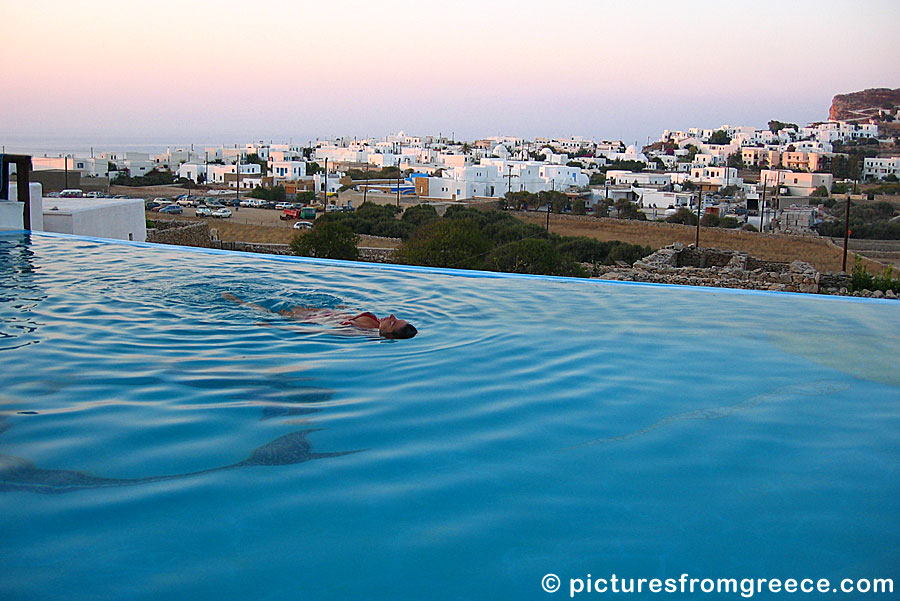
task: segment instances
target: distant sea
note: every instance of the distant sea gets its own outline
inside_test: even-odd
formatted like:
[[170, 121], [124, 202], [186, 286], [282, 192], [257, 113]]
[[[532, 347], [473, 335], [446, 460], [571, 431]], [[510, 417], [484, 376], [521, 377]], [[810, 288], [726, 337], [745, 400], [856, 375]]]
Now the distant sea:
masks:
[[70, 136], [52, 136], [5, 134], [0, 134], [0, 150], [7, 153], [18, 154], [28, 154], [34, 156], [58, 156], [62, 154], [73, 154], [84, 157], [91, 156], [92, 149], [95, 156], [103, 152], [116, 151], [127, 151], [157, 153], [165, 152], [167, 148], [190, 148], [193, 143], [194, 150], [201, 150], [205, 147], [224, 145], [232, 146], [236, 143], [242, 146], [250, 140], [239, 141], [229, 140], [211, 142], [178, 140], [143, 136], [135, 138], [120, 136], [88, 135]]

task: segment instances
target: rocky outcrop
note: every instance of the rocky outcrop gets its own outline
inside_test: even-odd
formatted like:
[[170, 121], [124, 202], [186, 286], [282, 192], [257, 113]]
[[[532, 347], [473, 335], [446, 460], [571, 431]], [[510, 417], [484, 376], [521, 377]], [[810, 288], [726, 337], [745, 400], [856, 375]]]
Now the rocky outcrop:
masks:
[[828, 115], [829, 120], [835, 120], [867, 123], [871, 121], [877, 123], [880, 131], [888, 135], [897, 135], [900, 131], [900, 122], [888, 120], [881, 115], [883, 111], [891, 112], [896, 115], [896, 110], [900, 105], [900, 89], [878, 88], [867, 89], [867, 90], [834, 96]]

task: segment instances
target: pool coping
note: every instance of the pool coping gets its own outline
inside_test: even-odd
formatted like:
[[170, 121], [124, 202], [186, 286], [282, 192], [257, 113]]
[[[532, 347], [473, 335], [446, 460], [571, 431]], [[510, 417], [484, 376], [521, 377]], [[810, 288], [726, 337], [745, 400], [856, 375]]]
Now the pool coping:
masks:
[[0, 237], [10, 235], [27, 235], [52, 238], [61, 238], [151, 249], [174, 250], [211, 255], [238, 256], [281, 262], [312, 264], [414, 273], [424, 273], [475, 278], [548, 280], [557, 282], [588, 283], [599, 285], [613, 285], [684, 290], [704, 290], [728, 295], [773, 295], [783, 298], [787, 296], [847, 302], [861, 302], [883, 304], [897, 303], [900, 307], [900, 300], [896, 299], [863, 297], [722, 287], [612, 280], [603, 279], [485, 271], [465, 269], [439, 268], [411, 265], [380, 263], [271, 254], [135, 241], [42, 231], [18, 230], [0, 230]]

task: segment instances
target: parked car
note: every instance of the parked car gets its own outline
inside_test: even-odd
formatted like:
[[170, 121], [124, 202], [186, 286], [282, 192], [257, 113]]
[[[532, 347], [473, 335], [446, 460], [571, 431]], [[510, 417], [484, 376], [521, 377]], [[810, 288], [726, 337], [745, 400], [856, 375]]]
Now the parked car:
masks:
[[328, 204], [325, 209], [325, 213], [335, 212], [339, 211], [339, 207], [335, 204]]
[[282, 210], [286, 209], [291, 208], [293, 207], [292, 203], [282, 202], [280, 203], [276, 203], [275, 208], [277, 210]]
[[293, 229], [311, 229], [314, 225], [310, 222], [306, 221], [298, 221], [293, 225]]
[[195, 215], [199, 217], [209, 217], [213, 215], [213, 211], [205, 206], [203, 207], [198, 207], [195, 211]]
[[160, 203], [153, 201], [147, 201], [145, 204], [145, 210], [150, 211], [155, 211], [160, 209], [162, 205]]
[[207, 200], [204, 205], [211, 209], [219, 209], [224, 208], [224, 205], [218, 201], [210, 199], [207, 199]]
[[213, 212], [211, 216], [218, 218], [229, 218], [232, 216], [232, 212], [229, 208], [222, 207]]
[[182, 214], [183, 210], [181, 206], [175, 205], [170, 205], [159, 209], [159, 213], [172, 214]]
[[251, 207], [255, 206], [255, 204], [252, 199], [244, 199], [239, 202], [240, 207]]

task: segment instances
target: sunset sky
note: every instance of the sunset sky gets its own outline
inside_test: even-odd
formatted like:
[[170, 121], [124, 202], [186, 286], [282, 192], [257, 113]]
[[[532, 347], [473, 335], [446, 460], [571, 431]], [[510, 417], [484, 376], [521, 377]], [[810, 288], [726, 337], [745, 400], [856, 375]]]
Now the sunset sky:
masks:
[[762, 126], [771, 118], [801, 122], [826, 118], [832, 95], [874, 87], [900, 87], [900, 1], [623, 2], [550, 0], [424, 2], [409, 0], [301, 2], [172, 1], [136, 2], [65, 1], [15, 2], [0, 0], [0, 20], [3, 24], [3, 92], [0, 96], [0, 136], [86, 136], [204, 142], [259, 139], [300, 140], [337, 136], [380, 136], [400, 130], [421, 134], [454, 133], [459, 138], [504, 134], [528, 137], [580, 135], [645, 143], [666, 128], [713, 127], [726, 123]]

